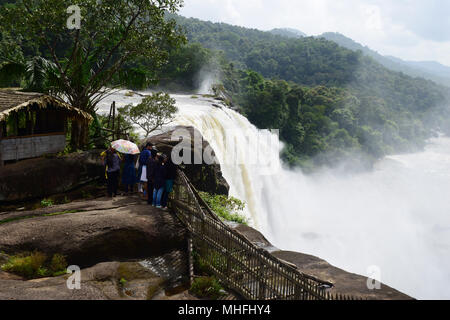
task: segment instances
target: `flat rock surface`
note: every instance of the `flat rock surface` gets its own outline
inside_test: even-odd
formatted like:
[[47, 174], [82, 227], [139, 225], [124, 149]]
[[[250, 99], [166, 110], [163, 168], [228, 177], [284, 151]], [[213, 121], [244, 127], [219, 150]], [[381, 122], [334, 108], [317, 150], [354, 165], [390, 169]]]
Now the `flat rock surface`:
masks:
[[35, 212], [15, 212], [5, 213], [0, 216], [0, 250], [8, 254], [17, 254], [23, 252], [36, 250], [50, 255], [57, 253], [66, 255], [69, 263], [85, 267], [91, 266], [100, 262], [144, 258], [163, 254], [185, 246], [185, 229], [176, 217], [168, 212], [160, 210], [148, 205], [136, 196], [129, 197], [103, 198], [94, 201], [78, 202], [42, 209]]

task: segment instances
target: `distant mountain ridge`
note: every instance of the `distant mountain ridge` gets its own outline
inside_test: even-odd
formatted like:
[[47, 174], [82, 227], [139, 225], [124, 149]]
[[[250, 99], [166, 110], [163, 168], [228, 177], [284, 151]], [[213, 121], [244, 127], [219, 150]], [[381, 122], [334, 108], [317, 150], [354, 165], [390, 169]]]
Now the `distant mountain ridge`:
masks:
[[328, 32], [316, 37], [319, 38], [323, 38], [336, 43], [341, 46], [354, 51], [360, 50], [366, 55], [372, 58], [387, 68], [395, 71], [402, 72], [413, 77], [422, 77], [426, 79], [431, 80], [443, 85], [450, 86], [450, 67], [446, 66], [434, 61], [406, 61], [396, 57], [388, 56], [384, 56], [366, 46], [364, 46], [349, 38], [339, 33]]

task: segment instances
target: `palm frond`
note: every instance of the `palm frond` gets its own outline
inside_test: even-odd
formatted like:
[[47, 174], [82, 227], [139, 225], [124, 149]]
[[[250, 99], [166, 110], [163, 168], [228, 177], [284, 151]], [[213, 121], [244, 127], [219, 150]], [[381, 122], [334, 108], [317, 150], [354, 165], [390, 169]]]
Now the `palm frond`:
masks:
[[37, 56], [26, 62], [26, 68], [25, 72], [27, 80], [27, 85], [26, 90], [32, 91], [43, 92], [47, 92], [47, 85], [49, 74], [53, 72], [56, 68], [54, 64], [50, 61], [40, 56]]

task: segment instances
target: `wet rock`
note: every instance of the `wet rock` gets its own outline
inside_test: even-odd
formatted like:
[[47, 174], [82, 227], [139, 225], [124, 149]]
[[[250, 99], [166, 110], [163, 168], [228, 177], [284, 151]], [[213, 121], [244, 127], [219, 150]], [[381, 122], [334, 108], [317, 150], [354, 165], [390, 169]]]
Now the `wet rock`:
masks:
[[75, 153], [61, 157], [46, 157], [21, 161], [14, 164], [9, 164], [0, 168], [0, 203], [15, 202], [24, 201], [34, 199], [41, 199], [50, 195], [66, 192], [93, 181], [104, 176], [104, 168], [100, 159], [100, 151], [96, 150], [80, 153]]
[[[194, 143], [194, 137], [198, 136], [201, 137], [199, 131], [192, 127], [179, 126], [165, 133], [150, 137], [146, 142], [150, 142], [158, 148], [158, 150], [166, 154], [170, 154], [173, 148], [181, 142], [185, 143], [185, 147], [191, 150], [190, 158], [193, 164], [183, 164], [182, 167], [185, 173], [197, 190], [208, 192], [214, 194], [219, 194], [228, 195], [229, 191], [229, 186], [222, 174], [219, 162], [216, 160], [215, 155], [208, 142], [204, 140], [200, 148], [195, 148]], [[204, 160], [202, 164], [194, 164], [195, 158]], [[175, 136], [174, 131], [181, 132]]]

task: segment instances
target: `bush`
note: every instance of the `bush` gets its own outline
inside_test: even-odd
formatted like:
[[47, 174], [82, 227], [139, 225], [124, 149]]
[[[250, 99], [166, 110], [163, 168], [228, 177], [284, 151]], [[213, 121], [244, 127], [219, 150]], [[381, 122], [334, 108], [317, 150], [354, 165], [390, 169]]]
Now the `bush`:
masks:
[[35, 252], [30, 255], [22, 255], [14, 256], [9, 259], [8, 263], [2, 266], [2, 269], [7, 272], [13, 273], [24, 277], [29, 279], [37, 277], [42, 277], [44, 272], [43, 265], [47, 258], [45, 254], [39, 252]]
[[216, 300], [225, 294], [223, 288], [215, 277], [201, 277], [194, 280], [190, 290], [195, 295], [200, 298], [208, 298], [206, 299]]
[[25, 278], [30, 279], [61, 275], [66, 273], [67, 263], [65, 257], [59, 254], [54, 255], [48, 264], [46, 264], [47, 260], [47, 256], [44, 254], [36, 251], [30, 254], [23, 254], [10, 257], [7, 263], [1, 267], [2, 270], [8, 272], [16, 274]]
[[202, 198], [208, 205], [221, 219], [247, 225], [248, 222], [246, 217], [239, 213], [239, 211], [243, 211], [245, 207], [245, 203], [240, 200], [233, 197], [229, 197], [222, 195], [214, 195], [204, 192], [199, 193]]
[[43, 199], [41, 202], [41, 206], [44, 207], [50, 207], [54, 205], [53, 200], [51, 199]]
[[63, 271], [66, 272], [66, 271], [68, 264], [64, 255], [58, 254], [54, 254], [50, 263], [50, 270], [54, 273], [59, 273]]

